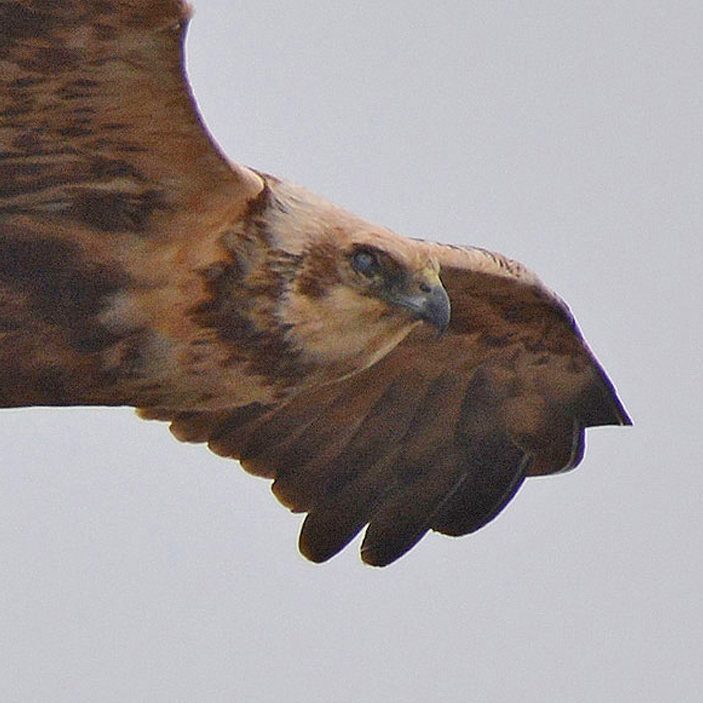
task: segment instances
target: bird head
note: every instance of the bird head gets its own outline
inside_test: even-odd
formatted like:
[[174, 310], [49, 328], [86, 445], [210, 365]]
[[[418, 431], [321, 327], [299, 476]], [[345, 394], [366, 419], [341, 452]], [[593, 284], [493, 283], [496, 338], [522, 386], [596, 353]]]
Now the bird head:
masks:
[[342, 376], [367, 368], [393, 349], [412, 329], [422, 324], [429, 324], [442, 333], [447, 329], [450, 319], [450, 299], [441, 281], [438, 262], [415, 242], [364, 221], [298, 187], [277, 181], [269, 184], [275, 202], [269, 206], [273, 211], [266, 214], [267, 227], [273, 251], [282, 251], [296, 259], [295, 268], [279, 310], [280, 319], [290, 326], [289, 337], [303, 356], [311, 362], [325, 366], [329, 372]]

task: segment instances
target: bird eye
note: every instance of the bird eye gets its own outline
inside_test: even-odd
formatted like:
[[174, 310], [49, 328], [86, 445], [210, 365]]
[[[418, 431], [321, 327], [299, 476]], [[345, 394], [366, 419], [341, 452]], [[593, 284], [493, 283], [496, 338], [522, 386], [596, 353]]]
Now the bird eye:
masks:
[[352, 256], [351, 262], [354, 270], [363, 275], [370, 278], [376, 276], [379, 272], [381, 267], [377, 255], [373, 252], [366, 249], [358, 249]]

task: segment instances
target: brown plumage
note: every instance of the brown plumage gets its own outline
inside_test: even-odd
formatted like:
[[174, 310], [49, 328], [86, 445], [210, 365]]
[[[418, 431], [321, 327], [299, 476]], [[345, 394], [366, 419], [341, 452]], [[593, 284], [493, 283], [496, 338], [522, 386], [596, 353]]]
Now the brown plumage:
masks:
[[0, 405], [132, 405], [145, 417], [170, 421], [173, 433], [183, 441], [206, 442], [218, 454], [237, 458], [248, 471], [273, 479], [274, 494], [291, 509], [308, 513], [300, 537], [301, 552], [317, 562], [331, 557], [368, 524], [361, 555], [369, 564], [387, 564], [402, 555], [430, 529], [457, 536], [478, 529], [502, 510], [526, 477], [570, 469], [582, 459], [586, 426], [630, 423], [609, 381], [585, 344], [566, 306], [523, 266], [492, 252], [410, 240], [369, 224], [295, 186], [226, 161], [210, 141], [195, 110], [183, 72], [183, 38], [189, 12], [179, 0], [76, 0], [70, 4], [35, 0], [0, 0]]

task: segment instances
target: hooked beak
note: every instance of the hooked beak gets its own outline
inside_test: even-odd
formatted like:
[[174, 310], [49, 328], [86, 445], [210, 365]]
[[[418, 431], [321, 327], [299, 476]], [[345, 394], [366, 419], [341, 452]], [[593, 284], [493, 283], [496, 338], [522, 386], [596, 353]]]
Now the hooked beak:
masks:
[[416, 318], [429, 323], [436, 327], [440, 336], [445, 332], [449, 325], [451, 314], [451, 306], [449, 297], [438, 276], [434, 274], [434, 281], [421, 283], [417, 291], [412, 293], [402, 293], [394, 297], [393, 302], [411, 312]]

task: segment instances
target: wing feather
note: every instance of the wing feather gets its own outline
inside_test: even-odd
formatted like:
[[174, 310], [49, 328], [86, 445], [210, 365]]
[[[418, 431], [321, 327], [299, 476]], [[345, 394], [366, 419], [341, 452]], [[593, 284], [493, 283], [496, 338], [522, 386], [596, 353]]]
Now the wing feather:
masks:
[[[512, 498], [526, 477], [573, 469], [583, 458], [585, 427], [630, 422], [609, 380], [588, 348], [566, 305], [522, 265], [490, 252], [418, 243], [433, 250], [442, 263], [442, 278], [453, 304], [450, 329], [440, 340], [423, 327], [415, 331], [377, 364], [351, 378], [300, 395], [283, 405], [261, 410], [254, 422], [225, 421], [213, 415], [209, 438], [216, 451], [241, 459], [245, 468], [274, 479], [273, 492], [288, 508], [308, 513], [300, 533], [300, 551], [315, 562], [333, 557], [368, 524], [362, 547], [362, 559], [374, 565], [388, 564], [406, 552], [430, 529], [450, 535], [470, 534], [492, 520]], [[208, 413], [197, 415], [197, 431], [184, 433], [201, 440], [208, 435]], [[177, 435], [193, 420], [181, 415], [173, 420]]]

